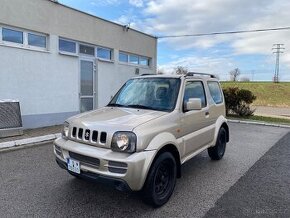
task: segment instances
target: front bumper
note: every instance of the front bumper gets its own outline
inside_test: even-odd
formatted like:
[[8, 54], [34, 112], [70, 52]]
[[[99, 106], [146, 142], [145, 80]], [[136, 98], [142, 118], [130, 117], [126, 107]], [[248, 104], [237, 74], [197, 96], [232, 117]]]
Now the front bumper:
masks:
[[[81, 174], [74, 174], [81, 177], [100, 181], [111, 182], [119, 189], [129, 189], [135, 191], [141, 190], [145, 181], [152, 162], [157, 151], [146, 151], [130, 154], [118, 152], [114, 152], [110, 149], [97, 147], [59, 138], [54, 141], [54, 152], [56, 156], [56, 160], [60, 167], [67, 169], [67, 159], [70, 158], [80, 161], [80, 166]], [[68, 171], [72, 174], [75, 173]]]

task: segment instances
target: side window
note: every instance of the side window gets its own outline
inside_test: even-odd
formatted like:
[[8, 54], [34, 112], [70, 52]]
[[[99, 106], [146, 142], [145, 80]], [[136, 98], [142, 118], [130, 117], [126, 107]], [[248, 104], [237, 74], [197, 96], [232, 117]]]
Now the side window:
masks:
[[184, 99], [183, 101], [184, 103], [188, 101], [189, 98], [199, 98], [201, 99], [202, 107], [206, 107], [206, 99], [204, 87], [202, 82], [200, 81], [190, 81], [192, 82], [187, 82], [185, 88]]
[[211, 95], [213, 99], [216, 104], [219, 104], [223, 102], [222, 93], [219, 85], [218, 82], [209, 81], [208, 84], [209, 90]]

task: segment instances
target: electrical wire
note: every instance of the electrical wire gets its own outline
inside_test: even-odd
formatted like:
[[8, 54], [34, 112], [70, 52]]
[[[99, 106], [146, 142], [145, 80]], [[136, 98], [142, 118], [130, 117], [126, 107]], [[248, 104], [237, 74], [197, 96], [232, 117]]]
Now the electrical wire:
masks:
[[168, 38], [172, 38], [189, 37], [194, 37], [207, 36], [218, 35], [235, 34], [249, 33], [260, 32], [278, 31], [286, 30], [290, 30], [290, 27], [279, 27], [275, 28], [269, 28], [263, 29], [245, 30], [229, 31], [221, 32], [217, 32], [205, 33], [191, 34], [177, 35], [173, 35], [155, 36], [159, 39]]

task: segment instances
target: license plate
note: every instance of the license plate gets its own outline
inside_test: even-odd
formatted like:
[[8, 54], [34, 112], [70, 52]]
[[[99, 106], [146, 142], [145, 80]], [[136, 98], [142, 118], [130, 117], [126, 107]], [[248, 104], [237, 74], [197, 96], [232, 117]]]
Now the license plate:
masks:
[[80, 162], [72, 159], [69, 159], [67, 160], [68, 170], [78, 174], [80, 174]]

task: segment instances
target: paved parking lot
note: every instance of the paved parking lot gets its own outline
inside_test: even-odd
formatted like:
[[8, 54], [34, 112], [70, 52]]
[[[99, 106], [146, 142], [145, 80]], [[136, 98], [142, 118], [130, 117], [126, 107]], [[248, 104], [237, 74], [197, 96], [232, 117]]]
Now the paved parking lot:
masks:
[[[226, 205], [230, 209], [232, 203], [228, 200], [234, 193], [245, 189], [234, 189], [237, 185], [241, 188], [248, 180], [244, 181], [253, 170], [261, 162], [272, 150], [265, 154], [271, 147], [275, 148], [281, 145], [281, 141], [274, 146], [280, 139], [286, 135], [289, 129], [243, 124], [230, 124], [231, 134], [231, 141], [228, 145], [224, 159], [217, 162], [210, 160], [205, 151], [185, 164], [182, 168], [182, 178], [177, 180], [176, 188], [169, 202], [164, 206], [158, 209], [154, 209], [142, 203], [138, 194], [120, 192], [104, 185], [79, 180], [71, 176], [56, 165], [52, 151], [52, 144], [8, 152], [0, 153], [0, 217], [75, 217], [79, 216], [94, 217], [199, 217], [207, 216], [212, 218], [215, 214], [219, 217], [223, 217], [229, 211], [220, 209]], [[279, 187], [289, 195], [289, 190], [282, 186], [286, 185], [278, 180], [273, 179], [272, 185]], [[272, 198], [271, 190], [260, 188], [263, 194], [263, 198]], [[289, 140], [284, 140], [282, 144], [289, 152]], [[273, 169], [265, 177], [271, 176], [276, 178]], [[241, 203], [247, 200], [247, 196], [236, 202]], [[256, 211], [264, 211], [257, 205]], [[287, 215], [285, 210], [280, 216]], [[286, 161], [290, 160], [289, 155]], [[284, 176], [289, 174], [281, 174]]]

